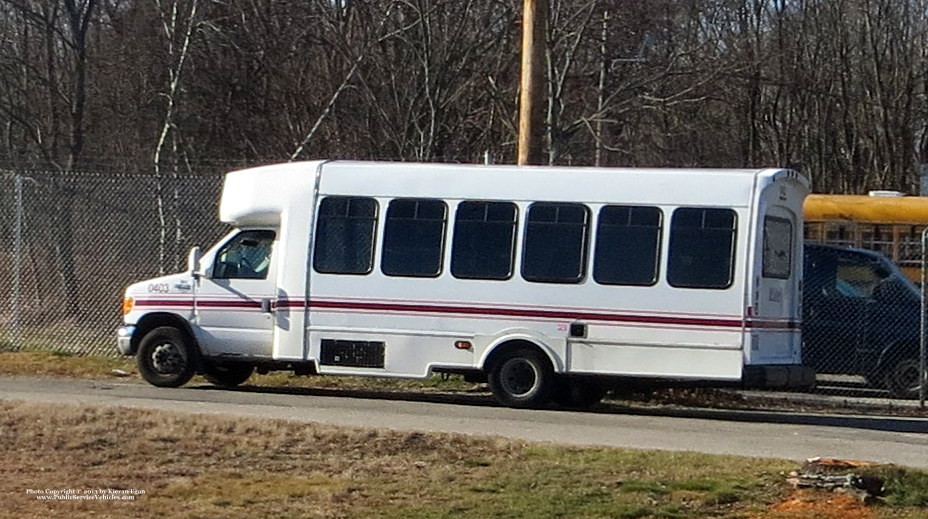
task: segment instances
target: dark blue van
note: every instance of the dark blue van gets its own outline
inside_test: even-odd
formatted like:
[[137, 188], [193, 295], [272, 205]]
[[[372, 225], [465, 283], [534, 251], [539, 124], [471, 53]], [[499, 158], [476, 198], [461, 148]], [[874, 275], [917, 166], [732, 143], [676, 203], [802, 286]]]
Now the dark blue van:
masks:
[[807, 243], [804, 247], [803, 323], [803, 364], [812, 367], [817, 373], [862, 375], [871, 386], [887, 390], [895, 397], [911, 398], [918, 395], [920, 338], [920, 296], [918, 288], [887, 258], [876, 252]]

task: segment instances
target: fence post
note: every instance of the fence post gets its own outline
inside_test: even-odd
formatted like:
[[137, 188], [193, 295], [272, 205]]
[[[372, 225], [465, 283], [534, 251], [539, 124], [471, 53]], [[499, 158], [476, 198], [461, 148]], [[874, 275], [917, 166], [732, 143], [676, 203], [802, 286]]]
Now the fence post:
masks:
[[926, 388], [928, 384], [928, 370], [926, 370], [926, 333], [928, 333], [928, 317], [925, 312], [928, 311], [928, 301], [926, 301], [926, 290], [928, 278], [928, 272], [925, 271], [928, 266], [928, 235], [928, 226], [922, 231], [922, 249], [921, 284], [920, 288], [921, 294], [920, 323], [921, 321], [920, 346], [919, 371], [919, 404], [921, 408], [925, 408]]
[[14, 225], [13, 264], [13, 282], [11, 302], [11, 343], [14, 351], [21, 349], [21, 317], [20, 313], [21, 307], [21, 273], [23, 206], [23, 176], [17, 172], [14, 177], [15, 208]]

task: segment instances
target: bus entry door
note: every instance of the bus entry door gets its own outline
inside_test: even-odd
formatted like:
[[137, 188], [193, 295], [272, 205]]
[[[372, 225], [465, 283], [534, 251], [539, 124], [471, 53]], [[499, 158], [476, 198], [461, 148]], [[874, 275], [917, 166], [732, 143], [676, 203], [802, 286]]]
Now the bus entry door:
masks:
[[272, 353], [274, 320], [273, 311], [274, 295], [276, 291], [274, 269], [271, 254], [276, 232], [269, 230], [245, 230], [231, 238], [218, 252], [209, 275], [202, 278], [197, 288], [196, 305], [198, 340], [208, 356], [270, 357]]

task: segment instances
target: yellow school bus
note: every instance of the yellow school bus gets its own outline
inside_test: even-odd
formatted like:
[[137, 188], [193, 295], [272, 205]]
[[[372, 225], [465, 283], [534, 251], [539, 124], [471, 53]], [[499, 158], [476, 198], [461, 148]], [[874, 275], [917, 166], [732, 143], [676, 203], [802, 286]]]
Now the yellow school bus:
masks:
[[864, 195], [847, 195], [813, 194], [807, 197], [804, 204], [804, 232], [806, 241], [860, 248], [881, 252], [895, 262], [913, 281], [920, 282], [922, 250], [921, 235], [928, 222], [928, 197], [918, 196], [906, 196], [902, 193], [879, 191]]

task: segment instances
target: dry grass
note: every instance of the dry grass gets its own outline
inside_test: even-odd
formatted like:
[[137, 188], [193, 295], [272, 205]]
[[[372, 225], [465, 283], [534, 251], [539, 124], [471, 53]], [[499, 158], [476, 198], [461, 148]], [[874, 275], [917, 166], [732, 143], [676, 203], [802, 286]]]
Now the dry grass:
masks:
[[[112, 357], [76, 356], [62, 352], [46, 351], [28, 351], [0, 352], [0, 376], [35, 376], [104, 379], [142, 380], [138, 372], [134, 357]], [[288, 387], [327, 388], [388, 391], [487, 392], [482, 386], [464, 382], [461, 376], [442, 377], [437, 375], [426, 379], [391, 379], [364, 377], [338, 377], [332, 376], [318, 377], [296, 376], [288, 372], [273, 372], [266, 375], [254, 375], [248, 380], [247, 385], [270, 387]], [[203, 378], [195, 378], [193, 383], [207, 383]]]
[[[495, 517], [758, 518], [788, 495], [781, 475], [794, 467], [790, 462], [693, 454], [539, 446], [508, 440], [336, 428], [279, 421], [264, 421], [122, 409], [0, 402], [0, 494], [3, 498], [0, 517], [199, 518], [379, 517], [386, 518]], [[42, 501], [27, 490], [68, 489], [80, 492], [96, 489], [117, 489], [145, 491], [133, 501]], [[921, 507], [873, 507], [873, 518], [924, 518]], [[778, 509], [777, 518], [791, 518]]]
[[136, 372], [134, 358], [118, 357], [74, 356], [70, 354], [58, 351], [26, 351], [8, 352], [0, 351], [0, 375], [13, 376], [43, 376], [85, 378], [103, 378], [123, 375], [113, 370], [118, 370], [130, 375]]

